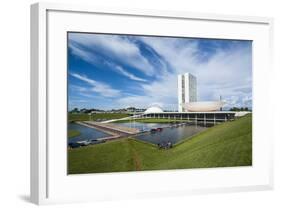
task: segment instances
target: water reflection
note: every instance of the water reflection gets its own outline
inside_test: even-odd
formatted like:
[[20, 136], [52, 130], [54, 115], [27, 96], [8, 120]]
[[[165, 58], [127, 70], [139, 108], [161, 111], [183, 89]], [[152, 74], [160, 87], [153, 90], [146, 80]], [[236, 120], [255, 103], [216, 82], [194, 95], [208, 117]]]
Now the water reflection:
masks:
[[89, 140], [106, 137], [110, 135], [96, 129], [92, 128], [91, 128], [74, 123], [69, 123], [68, 125], [68, 129], [71, 130], [76, 130], [80, 132], [80, 135], [75, 137], [72, 137], [68, 139], [68, 142], [73, 142]]
[[183, 139], [190, 137], [206, 129], [207, 129], [207, 127], [196, 125], [187, 124], [175, 127], [164, 128], [172, 125], [170, 124], [149, 123], [145, 123], [134, 122], [130, 123], [124, 123], [120, 124], [128, 127], [132, 127], [137, 128], [141, 130], [148, 131], [155, 128], [163, 128], [163, 130], [161, 131], [152, 132], [154, 133], [149, 132], [135, 137], [141, 140], [155, 144], [164, 143], [170, 142], [174, 144], [178, 142]]
[[[141, 131], [146, 131], [146, 133], [139, 135], [133, 136], [136, 138], [148, 142], [155, 144], [171, 142], [173, 145], [181, 140], [192, 136], [206, 129], [207, 127], [196, 125], [186, 124], [174, 127], [171, 127], [172, 124], [156, 123], [149, 123], [131, 122], [126, 123], [115, 124], [133, 128], [137, 128]], [[80, 133], [80, 135], [75, 137], [69, 138], [68, 141], [69, 143], [74, 142], [91, 140], [106, 137], [110, 135], [103, 132], [99, 130], [92, 128], [73, 123], [68, 123], [68, 130], [78, 130]], [[164, 128], [159, 131], [152, 132], [149, 130], [158, 128]]]

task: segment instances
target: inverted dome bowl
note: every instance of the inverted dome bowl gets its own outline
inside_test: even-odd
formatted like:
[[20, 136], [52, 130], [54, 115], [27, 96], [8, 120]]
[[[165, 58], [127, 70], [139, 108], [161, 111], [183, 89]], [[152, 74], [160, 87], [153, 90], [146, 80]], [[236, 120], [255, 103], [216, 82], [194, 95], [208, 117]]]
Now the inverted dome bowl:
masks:
[[221, 106], [222, 108], [224, 103], [221, 101], [206, 101], [204, 102], [194, 102], [186, 103], [185, 106], [186, 109], [191, 112], [203, 112], [216, 111], [220, 110]]

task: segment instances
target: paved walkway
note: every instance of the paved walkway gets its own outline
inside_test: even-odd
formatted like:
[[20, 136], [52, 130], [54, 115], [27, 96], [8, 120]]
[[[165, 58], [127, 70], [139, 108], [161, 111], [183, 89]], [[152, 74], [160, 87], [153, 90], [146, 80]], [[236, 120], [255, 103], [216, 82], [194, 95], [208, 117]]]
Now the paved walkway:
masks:
[[123, 126], [110, 123], [103, 123], [91, 121], [85, 121], [81, 122], [76, 122], [82, 125], [84, 125], [88, 127], [96, 128], [110, 134], [115, 136], [120, 135], [131, 135], [136, 134], [140, 132], [140, 130], [136, 128], [131, 128]]
[[133, 115], [135, 116], [123, 117], [125, 118], [113, 119], [100, 122], [103, 123], [111, 123], [117, 121], [128, 120], [132, 119], [139, 118], [142, 116], [140, 115]]

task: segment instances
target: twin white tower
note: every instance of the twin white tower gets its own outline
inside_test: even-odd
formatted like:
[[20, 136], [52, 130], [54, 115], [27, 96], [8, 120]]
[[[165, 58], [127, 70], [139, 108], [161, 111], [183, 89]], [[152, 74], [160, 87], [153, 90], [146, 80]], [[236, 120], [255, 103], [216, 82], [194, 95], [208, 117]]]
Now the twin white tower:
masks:
[[197, 81], [196, 77], [189, 73], [184, 73], [186, 74], [178, 75], [178, 111], [180, 112], [184, 112], [188, 110], [186, 109], [185, 108], [185, 104], [191, 102], [197, 102]]

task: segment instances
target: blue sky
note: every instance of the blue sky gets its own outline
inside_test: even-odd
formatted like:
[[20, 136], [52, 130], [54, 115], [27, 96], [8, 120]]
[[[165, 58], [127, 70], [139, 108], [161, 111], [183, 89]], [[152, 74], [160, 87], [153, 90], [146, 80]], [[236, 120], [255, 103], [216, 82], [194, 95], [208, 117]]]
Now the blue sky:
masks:
[[68, 85], [69, 109], [78, 108], [95, 108], [107, 110], [115, 108], [123, 108], [132, 106], [140, 108], [146, 108], [156, 104], [167, 110], [177, 110], [177, 75], [182, 73], [189, 72], [197, 77], [198, 100], [203, 101], [218, 100], [220, 95], [226, 103], [224, 108], [235, 107], [252, 107], [252, 41], [246, 41], [185, 38], [121, 35], [94, 34], [88, 33], [68, 33]]

